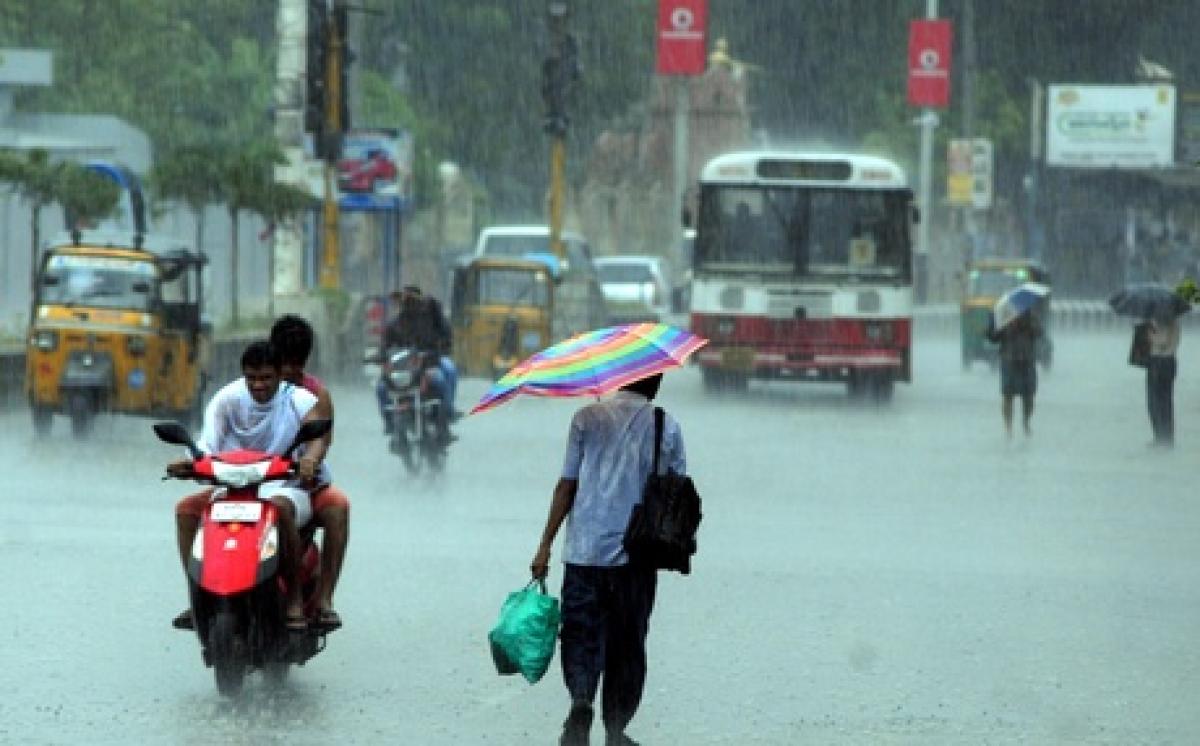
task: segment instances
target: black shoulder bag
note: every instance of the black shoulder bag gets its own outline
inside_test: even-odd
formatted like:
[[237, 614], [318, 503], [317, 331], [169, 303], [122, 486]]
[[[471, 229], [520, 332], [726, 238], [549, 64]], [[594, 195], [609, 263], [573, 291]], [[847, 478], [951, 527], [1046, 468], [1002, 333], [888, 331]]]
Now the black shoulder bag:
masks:
[[697, 550], [696, 534], [701, 520], [701, 500], [690, 477], [677, 474], [669, 469], [666, 474], [659, 475], [659, 464], [665, 416], [661, 407], [654, 410], [655, 426], [653, 468], [644, 488], [642, 501], [633, 508], [624, 536], [623, 545], [632, 563], [656, 569], [674, 570], [686, 575], [690, 573], [690, 558]]

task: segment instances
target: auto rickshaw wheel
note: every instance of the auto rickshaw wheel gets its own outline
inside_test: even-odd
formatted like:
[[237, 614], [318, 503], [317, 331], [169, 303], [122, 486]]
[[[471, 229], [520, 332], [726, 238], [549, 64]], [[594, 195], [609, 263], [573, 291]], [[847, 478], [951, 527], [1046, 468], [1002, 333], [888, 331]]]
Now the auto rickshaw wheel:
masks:
[[75, 391], [69, 395], [67, 408], [71, 423], [72, 434], [77, 438], [87, 437], [90, 433], [95, 414], [94, 399], [90, 393], [83, 391]]
[[51, 409], [47, 407], [34, 405], [31, 409], [32, 422], [36, 436], [43, 437], [48, 436], [52, 428], [53, 414]]

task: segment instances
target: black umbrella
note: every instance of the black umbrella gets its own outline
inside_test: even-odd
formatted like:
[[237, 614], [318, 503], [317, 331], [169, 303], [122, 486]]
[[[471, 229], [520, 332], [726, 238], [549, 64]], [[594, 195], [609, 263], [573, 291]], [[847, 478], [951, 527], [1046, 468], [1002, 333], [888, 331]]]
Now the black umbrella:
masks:
[[1159, 284], [1144, 283], [1129, 286], [1113, 295], [1109, 300], [1109, 304], [1116, 313], [1141, 319], [1172, 320], [1190, 310], [1191, 305], [1170, 288]]

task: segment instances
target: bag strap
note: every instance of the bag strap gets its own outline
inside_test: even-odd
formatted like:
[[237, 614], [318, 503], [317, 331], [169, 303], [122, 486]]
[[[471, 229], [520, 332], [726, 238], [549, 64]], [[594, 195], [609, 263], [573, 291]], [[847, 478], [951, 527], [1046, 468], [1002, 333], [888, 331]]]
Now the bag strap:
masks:
[[655, 407], [654, 412], [654, 445], [652, 475], [659, 475], [659, 463], [661, 447], [663, 436], [665, 415], [664, 410], [660, 407]]

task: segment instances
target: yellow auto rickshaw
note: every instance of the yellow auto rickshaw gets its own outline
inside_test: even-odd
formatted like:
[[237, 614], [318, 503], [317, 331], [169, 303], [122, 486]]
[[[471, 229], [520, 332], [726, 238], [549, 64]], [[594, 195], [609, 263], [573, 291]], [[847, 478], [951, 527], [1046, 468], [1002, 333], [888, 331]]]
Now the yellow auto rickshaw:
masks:
[[37, 274], [27, 346], [25, 386], [36, 432], [48, 434], [54, 413], [68, 415], [74, 435], [86, 436], [97, 413], [106, 412], [175, 418], [195, 424], [203, 413], [204, 366], [209, 330], [201, 315], [201, 268], [207, 259], [172, 242], [138, 235], [75, 232], [49, 243]]
[[541, 261], [499, 257], [480, 257], [459, 266], [455, 272], [451, 296], [451, 322], [453, 327], [455, 359], [461, 374], [497, 378], [522, 360], [552, 343], [555, 289], [550, 267]]
[[[1041, 264], [1033, 260], [1017, 258], [985, 258], [968, 263], [964, 281], [964, 288], [960, 317], [962, 367], [966, 371], [976, 359], [996, 365], [998, 361], [998, 347], [987, 340], [986, 334], [994, 306], [1001, 295], [1025, 282], [1034, 282], [1050, 286], [1050, 275]], [[1052, 361], [1052, 346], [1048, 328], [1050, 299], [1048, 295], [1032, 312], [1037, 316], [1045, 332], [1038, 344], [1037, 357], [1043, 368], [1049, 369]]]

